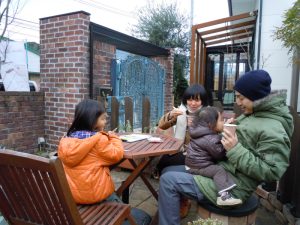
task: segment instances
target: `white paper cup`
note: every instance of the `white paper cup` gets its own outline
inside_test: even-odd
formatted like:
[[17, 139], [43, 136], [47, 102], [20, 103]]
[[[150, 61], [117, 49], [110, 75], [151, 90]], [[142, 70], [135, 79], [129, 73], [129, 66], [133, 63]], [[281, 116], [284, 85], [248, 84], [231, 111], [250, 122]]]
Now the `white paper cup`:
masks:
[[231, 133], [234, 134], [236, 131], [237, 125], [235, 124], [224, 124], [224, 131], [226, 129], [227, 130]]

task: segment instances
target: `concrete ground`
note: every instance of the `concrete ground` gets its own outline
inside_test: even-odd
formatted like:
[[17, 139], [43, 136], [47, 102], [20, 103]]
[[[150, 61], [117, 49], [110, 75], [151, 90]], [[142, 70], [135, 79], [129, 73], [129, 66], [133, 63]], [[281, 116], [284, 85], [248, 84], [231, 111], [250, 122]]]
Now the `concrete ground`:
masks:
[[[130, 188], [130, 192], [129, 203], [132, 207], [136, 207], [142, 209], [146, 212], [153, 217], [157, 211], [157, 202], [156, 200], [140, 178], [138, 178], [133, 184]], [[268, 211], [264, 207], [259, 207], [257, 211], [256, 225], [281, 225], [276, 219], [274, 214]], [[199, 217], [197, 214], [197, 206], [196, 202], [192, 202], [192, 206], [189, 212], [188, 216], [181, 221], [181, 225], [186, 225], [187, 223], [198, 219]], [[112, 175], [117, 188], [121, 183], [121, 182], [125, 180], [129, 173], [128, 171], [122, 171], [112, 171]], [[149, 179], [155, 189], [158, 190], [158, 180], [150, 178]]]

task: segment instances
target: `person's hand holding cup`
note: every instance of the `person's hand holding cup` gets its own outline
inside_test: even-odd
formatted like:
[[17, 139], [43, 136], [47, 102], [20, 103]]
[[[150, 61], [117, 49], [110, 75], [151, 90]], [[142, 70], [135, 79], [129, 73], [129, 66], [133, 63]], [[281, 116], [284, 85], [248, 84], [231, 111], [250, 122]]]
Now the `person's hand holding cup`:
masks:
[[172, 118], [176, 118], [181, 115], [183, 115], [183, 111], [180, 109], [173, 107], [173, 109], [170, 113], [170, 117]]
[[232, 135], [235, 135], [236, 130], [237, 126], [236, 124], [226, 123], [224, 125], [224, 130], [228, 130]]
[[223, 136], [221, 140], [221, 142], [226, 150], [228, 151], [234, 147], [238, 142], [237, 136], [236, 133], [237, 125], [233, 124], [232, 124], [225, 123], [224, 125], [223, 132]]

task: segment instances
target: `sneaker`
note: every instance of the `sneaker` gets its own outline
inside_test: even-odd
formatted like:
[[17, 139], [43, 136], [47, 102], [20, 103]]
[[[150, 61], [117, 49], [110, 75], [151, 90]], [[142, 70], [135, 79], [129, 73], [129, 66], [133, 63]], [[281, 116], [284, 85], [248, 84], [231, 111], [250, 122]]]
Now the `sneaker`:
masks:
[[217, 205], [224, 206], [231, 206], [238, 205], [242, 204], [242, 200], [240, 199], [234, 198], [231, 194], [227, 194], [223, 196], [217, 198]]
[[180, 217], [181, 219], [184, 218], [188, 215], [189, 210], [191, 207], [191, 200], [189, 200], [189, 199], [185, 197], [181, 197], [180, 202]]

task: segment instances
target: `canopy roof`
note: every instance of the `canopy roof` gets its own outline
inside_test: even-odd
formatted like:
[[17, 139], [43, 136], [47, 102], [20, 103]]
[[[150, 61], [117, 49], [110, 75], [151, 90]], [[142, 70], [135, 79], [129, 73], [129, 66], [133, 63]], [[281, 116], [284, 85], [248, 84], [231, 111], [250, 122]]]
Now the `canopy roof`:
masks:
[[192, 28], [191, 52], [190, 77], [190, 83], [204, 83], [204, 77], [206, 54], [207, 49], [205, 48], [215, 47], [221, 44], [224, 45], [235, 45], [239, 43], [244, 45], [252, 42], [254, 35], [256, 20], [257, 11], [252, 11], [254, 12], [250, 12], [224, 18], [195, 25]]
[[144, 56], [148, 57], [155, 56], [166, 56], [170, 55], [170, 51], [169, 50], [138, 39], [120, 32], [116, 31], [100, 25], [91, 22], [90, 24], [92, 36], [93, 37], [103, 42], [115, 45], [117, 49], [129, 52], [135, 54]]

